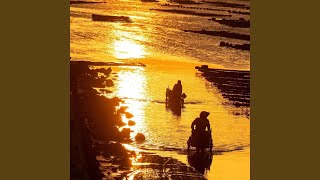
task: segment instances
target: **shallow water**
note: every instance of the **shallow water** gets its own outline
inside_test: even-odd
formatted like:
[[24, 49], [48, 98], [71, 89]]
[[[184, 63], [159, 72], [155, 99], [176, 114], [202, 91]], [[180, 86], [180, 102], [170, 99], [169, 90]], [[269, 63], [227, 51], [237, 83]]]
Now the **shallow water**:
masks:
[[[133, 120], [137, 123], [133, 128], [132, 138], [136, 133], [141, 132], [146, 135], [146, 141], [143, 143], [133, 143], [126, 147], [133, 150], [135, 147], [167, 157], [173, 157], [184, 163], [188, 164], [204, 174], [207, 179], [232, 179], [236, 177], [239, 179], [249, 179], [250, 165], [249, 159], [250, 145], [250, 120], [245, 116], [237, 116], [232, 112], [238, 108], [223, 105], [224, 100], [216, 88], [212, 86], [192, 68], [197, 64], [189, 63], [175, 62], [172, 60], [158, 64], [149, 64], [145, 67], [121, 67], [113, 68], [116, 74], [118, 80], [115, 80], [115, 86], [112, 94], [106, 95], [110, 97], [117, 96], [124, 98], [126, 102], [122, 105], [128, 106], [128, 111], [134, 114]], [[186, 142], [191, 132], [190, 126], [192, 121], [197, 117], [202, 109], [211, 112], [209, 119], [211, 126], [213, 130], [212, 134], [214, 142], [214, 155], [208, 167], [202, 165], [207, 160], [201, 160], [201, 163], [192, 164], [192, 160], [188, 158], [187, 146]], [[164, 100], [165, 98], [165, 88], [174, 84], [178, 78], [182, 80], [183, 90], [187, 95], [185, 107], [182, 111], [181, 116], [176, 116], [169, 110], [165, 108]]]
[[[121, 67], [113, 68], [116, 73], [115, 86], [112, 93], [107, 95], [109, 97], [118, 96], [125, 100], [124, 106], [128, 106], [128, 111], [134, 115], [133, 119], [137, 124], [130, 128], [134, 130], [132, 136], [139, 132], [145, 134], [147, 138], [145, 143], [135, 145], [151, 149], [155, 148], [166, 149], [170, 148], [177, 149], [185, 149], [187, 140], [191, 132], [190, 126], [192, 121], [197, 117], [201, 111], [205, 110], [210, 112], [209, 120], [213, 130], [213, 138], [216, 151], [227, 151], [237, 149], [248, 148], [250, 144], [250, 120], [245, 116], [237, 116], [232, 112], [239, 109], [229, 106], [223, 105], [224, 100], [215, 87], [211, 86], [193, 67], [197, 64], [190, 63], [174, 62], [173, 61], [163, 62], [160, 64], [150, 64], [146, 63], [148, 67]], [[181, 116], [177, 116], [169, 109], [165, 109], [165, 89], [172, 86], [179, 78], [182, 82], [183, 90], [187, 95], [185, 102], [185, 106], [182, 110]], [[170, 70], [170, 66], [176, 67]], [[174, 66], [174, 64], [179, 65], [181, 66]]]

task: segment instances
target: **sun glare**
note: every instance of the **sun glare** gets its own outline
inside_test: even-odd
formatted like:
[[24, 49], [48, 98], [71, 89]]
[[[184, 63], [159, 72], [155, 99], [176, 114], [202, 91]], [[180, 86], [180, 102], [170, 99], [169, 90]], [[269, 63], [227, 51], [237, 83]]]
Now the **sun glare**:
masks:
[[[130, 127], [133, 131], [137, 132], [142, 130], [145, 128], [143, 124], [145, 116], [145, 109], [144, 109], [146, 104], [145, 99], [146, 101], [146, 79], [145, 75], [144, 68], [140, 67], [129, 67], [128, 69], [121, 71], [118, 73], [119, 81], [117, 93], [117, 96], [122, 97], [125, 101], [124, 106], [128, 106], [128, 112], [134, 114], [134, 117], [131, 119], [136, 122], [136, 126], [132, 127]], [[129, 120], [124, 117], [123, 121], [125, 121]], [[134, 133], [131, 134], [134, 135]]]
[[145, 70], [141, 67], [135, 67], [131, 70], [127, 71], [123, 71], [119, 72], [118, 77], [119, 75], [119, 82], [118, 95], [121, 97], [123, 97], [131, 99], [141, 99], [145, 98], [146, 89], [145, 91], [146, 83], [146, 79], [143, 71]]
[[145, 46], [139, 42], [142, 40], [144, 40], [144, 38], [143, 36], [124, 31], [116, 30], [113, 34], [117, 37], [114, 42], [113, 46], [114, 52], [114, 56], [119, 59], [128, 59], [143, 58], [146, 54]]

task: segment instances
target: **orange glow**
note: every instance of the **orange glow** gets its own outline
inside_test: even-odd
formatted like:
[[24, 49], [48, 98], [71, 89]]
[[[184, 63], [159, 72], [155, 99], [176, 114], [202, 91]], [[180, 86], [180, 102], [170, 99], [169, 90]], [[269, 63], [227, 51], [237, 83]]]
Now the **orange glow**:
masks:
[[132, 70], [124, 71], [119, 72], [119, 81], [118, 94], [120, 97], [124, 97], [132, 99], [141, 99], [145, 97], [146, 85], [146, 78], [143, 72], [144, 70], [143, 68], [137, 67], [138, 68]]
[[119, 59], [128, 59], [141, 58], [145, 57], [146, 53], [145, 46], [138, 42], [145, 39], [144, 37], [139, 35], [128, 32], [123, 31], [119, 30], [115, 30], [114, 32], [114, 36], [117, 37], [113, 45], [114, 52], [114, 56]]
[[[131, 119], [136, 122], [135, 126], [129, 127], [136, 133], [130, 133], [133, 137], [137, 132], [141, 132], [144, 128], [142, 123], [145, 121], [145, 113], [144, 108], [146, 104], [147, 103], [142, 100], [146, 99], [146, 78], [144, 72], [145, 69], [141, 67], [136, 67], [134, 68], [129, 68], [125, 70], [118, 73], [119, 77], [119, 82], [117, 92], [117, 96], [122, 97], [125, 99], [125, 103], [122, 105], [127, 106], [128, 106], [128, 112], [132, 113], [135, 116]], [[124, 122], [128, 121], [128, 120], [124, 115], [123, 118]]]

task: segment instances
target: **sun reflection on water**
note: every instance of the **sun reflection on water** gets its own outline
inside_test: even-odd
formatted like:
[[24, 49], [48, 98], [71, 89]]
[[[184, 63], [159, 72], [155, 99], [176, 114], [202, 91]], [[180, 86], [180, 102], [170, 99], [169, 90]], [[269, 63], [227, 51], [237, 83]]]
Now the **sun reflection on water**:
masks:
[[113, 53], [116, 58], [121, 59], [127, 59], [144, 58], [147, 53], [145, 49], [145, 46], [140, 42], [145, 40], [145, 37], [136, 33], [126, 31], [118, 30], [114, 30], [114, 36], [116, 37], [113, 43]]
[[[135, 132], [131, 135], [133, 136], [138, 132], [145, 132], [145, 128], [143, 123], [145, 120], [145, 106], [147, 102], [143, 101], [146, 99], [146, 79], [144, 71], [144, 68], [140, 67], [132, 67], [119, 72], [118, 75], [118, 84], [117, 95], [125, 100], [125, 103], [121, 105], [129, 107], [127, 108], [128, 112], [132, 113], [134, 116], [131, 120], [135, 121], [137, 125], [129, 127]], [[123, 117], [124, 122], [128, 121], [127, 117]]]
[[144, 69], [141, 67], [137, 67], [135, 68], [131, 68], [131, 70], [125, 71], [121, 71], [118, 73], [119, 79], [118, 91], [117, 91], [119, 96], [131, 99], [140, 99], [145, 97], [146, 91], [145, 89], [146, 85], [146, 78], [144, 74]]

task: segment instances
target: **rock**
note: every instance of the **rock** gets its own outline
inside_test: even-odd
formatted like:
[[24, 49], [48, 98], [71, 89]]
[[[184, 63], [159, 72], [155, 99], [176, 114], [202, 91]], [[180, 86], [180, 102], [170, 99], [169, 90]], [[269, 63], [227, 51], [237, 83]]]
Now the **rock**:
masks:
[[105, 93], [112, 93], [112, 91], [105, 89], [100, 89], [100, 92]]
[[132, 114], [128, 112], [125, 113], [127, 119], [129, 119], [133, 117], [133, 114]]
[[128, 122], [129, 127], [130, 126], [134, 126], [136, 123], [134, 121], [130, 120]]
[[202, 64], [201, 69], [208, 69], [208, 65], [203, 65]]
[[133, 140], [129, 138], [125, 138], [122, 142], [122, 143], [129, 144], [133, 142]]
[[130, 138], [130, 134], [131, 132], [130, 128], [123, 128], [121, 132], [121, 136], [123, 139]]
[[121, 106], [117, 111], [117, 113], [121, 114], [125, 113], [125, 112], [128, 107], [126, 106]]
[[226, 42], [220, 42], [220, 45], [218, 46], [227, 47], [228, 47], [240, 50], [246, 50], [250, 51], [250, 44], [233, 44]]
[[107, 87], [115, 86], [114, 85], [114, 84], [112, 80], [111, 79], [107, 79], [106, 81], [105, 79], [105, 83]]
[[116, 173], [118, 170], [118, 168], [117, 167], [113, 167], [111, 168], [112, 172]]
[[135, 140], [138, 141], [144, 141], [145, 140], [145, 136], [141, 133], [137, 133], [136, 137], [135, 135]]

